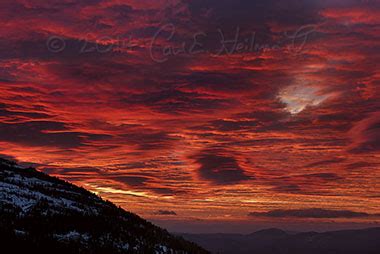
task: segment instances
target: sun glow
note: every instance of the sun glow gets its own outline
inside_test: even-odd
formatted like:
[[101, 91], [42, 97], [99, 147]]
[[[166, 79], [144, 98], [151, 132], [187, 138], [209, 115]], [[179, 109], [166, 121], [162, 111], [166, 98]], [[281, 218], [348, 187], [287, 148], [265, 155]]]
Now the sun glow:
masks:
[[282, 103], [286, 104], [286, 110], [294, 115], [300, 113], [308, 107], [318, 106], [323, 102], [330, 97], [330, 94], [323, 94], [319, 88], [315, 86], [304, 85], [300, 84], [301, 85], [295, 85], [289, 86], [284, 89], [279, 93], [278, 97]]

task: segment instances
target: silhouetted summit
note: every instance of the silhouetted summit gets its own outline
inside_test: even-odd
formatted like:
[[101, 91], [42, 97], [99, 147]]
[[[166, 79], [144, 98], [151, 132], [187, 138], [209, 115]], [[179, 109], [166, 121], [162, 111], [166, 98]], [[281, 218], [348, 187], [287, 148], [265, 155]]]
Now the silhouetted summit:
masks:
[[255, 232], [250, 234], [249, 236], [254, 237], [271, 237], [269, 238], [278, 237], [283, 237], [289, 235], [286, 232], [280, 229], [272, 228], [268, 229], [266, 229], [258, 231]]
[[207, 251], [179, 237], [173, 236], [166, 231], [144, 220], [135, 214], [127, 212], [111, 203], [84, 189], [54, 177], [51, 177], [32, 168], [23, 168], [11, 161], [0, 159], [0, 237], [2, 250], [9, 250], [9, 253], [52, 253], [56, 254], [65, 253], [74, 254], [79, 253], [83, 254], [146, 253], [162, 254], [167, 253], [189, 254], [196, 253], [208, 253]]

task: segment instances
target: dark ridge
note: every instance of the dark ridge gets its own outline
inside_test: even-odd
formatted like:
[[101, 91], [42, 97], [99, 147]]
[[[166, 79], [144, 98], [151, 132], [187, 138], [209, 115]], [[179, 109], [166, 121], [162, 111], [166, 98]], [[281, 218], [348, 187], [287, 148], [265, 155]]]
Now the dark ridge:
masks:
[[315, 232], [309, 232], [289, 234], [282, 230], [278, 229], [268, 229], [259, 231], [248, 235], [228, 234], [181, 234], [186, 239], [192, 241], [209, 250], [213, 253], [224, 254], [376, 254], [380, 253], [380, 228], [368, 228], [370, 229], [350, 230], [345, 230], [321, 233]]
[[31, 253], [29, 252], [56, 254], [66, 253], [75, 254], [151, 253], [203, 254], [209, 252], [191, 242], [185, 240], [179, 236], [175, 236], [132, 213], [128, 212], [108, 201], [105, 201], [96, 195], [82, 188], [57, 178], [49, 176], [32, 168], [22, 168], [12, 161], [0, 158], [0, 236], [2, 250], [8, 250], [14, 253]]
[[269, 228], [271, 229], [266, 229], [258, 231], [255, 232], [250, 234], [249, 236], [256, 237], [270, 236], [271, 237], [281, 237], [289, 235], [284, 231], [280, 229], [274, 228]]

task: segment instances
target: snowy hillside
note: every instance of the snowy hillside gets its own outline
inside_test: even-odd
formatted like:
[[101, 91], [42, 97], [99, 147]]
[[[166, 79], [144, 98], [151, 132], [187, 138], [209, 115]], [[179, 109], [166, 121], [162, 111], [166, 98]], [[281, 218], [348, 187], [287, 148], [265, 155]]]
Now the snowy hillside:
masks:
[[196, 245], [174, 236], [131, 213], [125, 211], [89, 192], [84, 189], [32, 169], [25, 169], [8, 160], [0, 159], [0, 238], [6, 247], [11, 247], [15, 253], [23, 251], [38, 251], [42, 253], [134, 253], [209, 253]]

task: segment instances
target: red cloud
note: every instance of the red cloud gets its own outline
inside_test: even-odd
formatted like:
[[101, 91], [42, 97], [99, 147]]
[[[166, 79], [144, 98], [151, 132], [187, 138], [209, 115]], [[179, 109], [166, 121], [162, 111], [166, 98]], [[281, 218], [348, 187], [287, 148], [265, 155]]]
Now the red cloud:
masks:
[[[207, 219], [210, 212], [217, 218], [225, 220], [225, 214], [242, 219], [248, 207], [258, 204], [271, 210], [275, 204], [286, 210], [289, 203], [302, 207], [312, 200], [332, 208], [340, 206], [355, 210], [358, 203], [365, 204], [378, 214], [377, 192], [379, 139], [379, 72], [375, 63], [379, 62], [379, 9], [377, 4], [345, 2], [295, 1], [219, 1], [71, 1], [1, 1], [0, 6], [0, 102], [0, 153], [24, 161], [36, 163], [41, 169], [79, 184], [148, 217], [158, 210], [179, 212], [177, 217]], [[48, 42], [57, 36], [64, 47], [59, 52], [49, 47]], [[172, 36], [166, 29], [158, 35], [152, 48], [153, 37], [165, 24], [170, 24], [176, 29]], [[291, 37], [304, 26], [314, 28], [307, 37]], [[152, 58], [151, 53], [163, 55], [166, 51], [167, 60], [159, 64]], [[224, 46], [219, 28], [233, 50], [217, 52]], [[197, 34], [197, 47], [203, 50], [196, 52], [189, 50]], [[364, 219], [353, 215], [352, 220]]]

